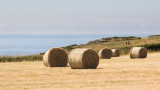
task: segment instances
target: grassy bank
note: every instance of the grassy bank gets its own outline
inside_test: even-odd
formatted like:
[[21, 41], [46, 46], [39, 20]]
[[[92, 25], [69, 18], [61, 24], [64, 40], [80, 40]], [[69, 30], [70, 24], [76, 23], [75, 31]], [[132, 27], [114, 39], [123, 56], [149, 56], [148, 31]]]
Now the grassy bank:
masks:
[[[132, 36], [126, 37], [118, 37], [104, 38], [100, 39], [102, 40], [98, 40], [90, 41], [90, 42], [86, 44], [76, 45], [69, 45], [71, 46], [63, 47], [63, 48], [69, 51], [73, 50], [71, 49], [80, 48], [91, 48], [97, 51], [97, 52], [101, 49], [105, 47], [109, 48], [113, 49], [111, 48], [116, 48], [120, 50], [122, 55], [128, 54], [131, 48], [135, 46], [138, 46], [147, 48], [149, 52], [151, 52], [160, 51], [160, 35], [154, 35], [144, 38], [136, 37]], [[127, 42], [130, 41], [130, 45], [126, 45], [126, 41]], [[103, 42], [100, 42], [101, 41]]]
[[[132, 36], [128, 37], [116, 37], [104, 38], [97, 40], [91, 41], [86, 44], [76, 45], [76, 44], [64, 47], [63, 48], [67, 50], [69, 53], [72, 49], [79, 48], [91, 48], [97, 51], [97, 52], [101, 49], [105, 47], [109, 48], [113, 49], [111, 48], [116, 48], [120, 50], [121, 51], [121, 55], [129, 54], [130, 49], [135, 46], [139, 46], [147, 48], [149, 52], [151, 52], [160, 51], [160, 35], [154, 35], [144, 38], [136, 37]], [[0, 57], [0, 62], [13, 62], [30, 61], [41, 61], [43, 56], [43, 54], [39, 55], [35, 55], [21, 56], [14, 57], [8, 56], [4, 56]], [[124, 44], [127, 42], [130, 41], [130, 44], [128, 45]]]
[[15, 56], [17, 57], [9, 56], [4, 56], [0, 57], [0, 62], [15, 62], [28, 61], [41, 61], [42, 60], [42, 56], [44, 55], [29, 55], [27, 56]]

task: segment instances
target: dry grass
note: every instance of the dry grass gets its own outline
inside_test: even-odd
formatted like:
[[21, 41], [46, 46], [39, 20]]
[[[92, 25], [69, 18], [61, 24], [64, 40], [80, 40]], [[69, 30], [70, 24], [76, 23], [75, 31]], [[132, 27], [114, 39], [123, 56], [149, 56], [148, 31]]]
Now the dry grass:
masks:
[[30, 62], [16, 62], [4, 63], [0, 63], [0, 90], [6, 90], [29, 89], [35, 89], [39, 90], [44, 89], [48, 90], [49, 89], [53, 90], [54, 89], [71, 89], [75, 90], [75, 88], [80, 89], [89, 89], [93, 90], [104, 89], [111, 89], [118, 90], [116, 89], [131, 90], [138, 90], [136, 89], [143, 90], [156, 90], [160, 89], [160, 53], [150, 53], [152, 54], [148, 54], [148, 58], [144, 59], [136, 59], [132, 60], [127, 56], [116, 57], [111, 59], [112, 60], [101, 60], [98, 69], [87, 69], [83, 70], [79, 69], [72, 69], [69, 67], [65, 67], [61, 68], [57, 67], [52, 68], [48, 68], [44, 66], [42, 61]]

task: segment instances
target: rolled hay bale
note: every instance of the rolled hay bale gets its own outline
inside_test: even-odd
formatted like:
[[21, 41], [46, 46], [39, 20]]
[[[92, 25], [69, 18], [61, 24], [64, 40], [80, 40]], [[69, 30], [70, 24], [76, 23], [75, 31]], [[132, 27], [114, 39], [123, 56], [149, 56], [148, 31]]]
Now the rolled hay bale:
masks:
[[97, 52], [91, 49], [81, 48], [76, 48], [78, 49], [74, 49], [70, 52], [69, 57], [69, 64], [72, 69], [96, 69], [99, 63], [99, 58], [97, 53], [95, 53]]
[[62, 48], [56, 47], [54, 48], [52, 48], [45, 53], [43, 57], [43, 62], [46, 67], [63, 67], [67, 66], [68, 60], [68, 55], [66, 50]]
[[100, 59], [110, 59], [112, 57], [112, 53], [111, 49], [105, 48], [104, 48], [100, 50], [98, 54]]
[[112, 53], [112, 57], [119, 57], [120, 55], [120, 51], [117, 49], [111, 49]]
[[130, 53], [130, 57], [131, 59], [138, 58], [146, 58], [147, 56], [147, 49], [143, 47], [133, 47], [132, 49], [131, 47]]

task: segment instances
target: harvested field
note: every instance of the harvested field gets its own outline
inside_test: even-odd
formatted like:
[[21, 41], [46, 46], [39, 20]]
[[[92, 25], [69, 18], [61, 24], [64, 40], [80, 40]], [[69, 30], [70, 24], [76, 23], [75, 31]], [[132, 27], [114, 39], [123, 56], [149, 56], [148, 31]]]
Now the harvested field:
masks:
[[22, 89], [47, 89], [45, 90], [52, 89], [76, 89], [74, 88], [83, 89], [90, 89], [94, 90], [99, 89], [111, 89], [118, 90], [116, 89], [123, 90], [137, 90], [135, 89], [144, 90], [156, 90], [160, 89], [160, 53], [152, 53], [147, 55], [149, 56], [145, 59], [133, 59], [135, 60], [130, 59], [129, 55], [125, 56], [117, 57], [113, 57], [113, 58], [109, 60], [105, 60], [101, 59], [99, 65], [97, 69], [72, 69], [69, 67], [56, 67], [52, 68], [46, 67], [44, 66], [42, 61], [28, 62], [14, 62], [0, 63], [0, 90], [13, 89], [13, 90]]

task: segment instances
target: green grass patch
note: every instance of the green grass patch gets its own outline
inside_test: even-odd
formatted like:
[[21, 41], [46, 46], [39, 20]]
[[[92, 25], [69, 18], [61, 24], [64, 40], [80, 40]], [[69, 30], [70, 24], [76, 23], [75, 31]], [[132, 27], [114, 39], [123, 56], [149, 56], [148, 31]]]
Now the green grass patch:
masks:
[[160, 51], [160, 43], [152, 43], [154, 44], [149, 44], [141, 45], [139, 46], [147, 48], [147, 50], [152, 51]]
[[43, 55], [29, 55], [27, 56], [15, 56], [17, 57], [9, 56], [1, 56], [0, 58], [0, 62], [16, 62], [29, 61], [42, 61]]

